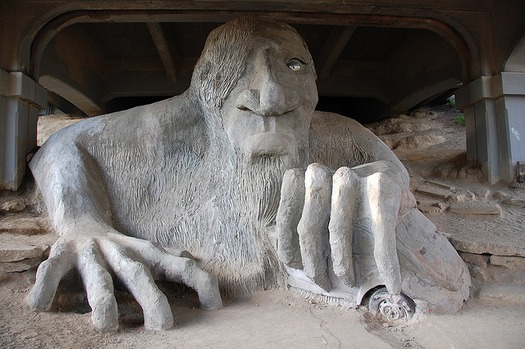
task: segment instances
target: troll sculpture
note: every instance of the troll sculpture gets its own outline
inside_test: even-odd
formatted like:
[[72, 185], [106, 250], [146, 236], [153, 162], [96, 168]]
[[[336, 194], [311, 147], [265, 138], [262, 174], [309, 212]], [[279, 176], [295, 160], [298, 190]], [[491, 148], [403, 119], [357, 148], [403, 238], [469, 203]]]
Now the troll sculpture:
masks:
[[146, 329], [166, 329], [174, 324], [168, 300], [153, 281], [160, 278], [183, 283], [195, 289], [204, 308], [221, 308], [221, 296], [286, 285], [306, 292], [356, 304], [372, 291], [371, 305], [392, 318], [407, 316], [415, 310], [456, 311], [468, 296], [470, 277], [460, 257], [432, 223], [415, 208], [407, 171], [387, 146], [357, 122], [343, 116], [314, 111], [318, 99], [314, 63], [303, 40], [292, 27], [265, 19], [244, 17], [217, 28], [209, 36], [192, 77], [191, 85], [185, 93], [164, 101], [86, 120], [54, 134], [29, 163], [59, 237], [46, 260], [39, 266], [34, 286], [27, 298], [32, 309], [49, 310], [61, 278], [75, 267], [83, 280], [95, 326], [102, 329], [118, 328], [117, 303], [114, 296], [113, 277], [123, 282], [143, 308]]

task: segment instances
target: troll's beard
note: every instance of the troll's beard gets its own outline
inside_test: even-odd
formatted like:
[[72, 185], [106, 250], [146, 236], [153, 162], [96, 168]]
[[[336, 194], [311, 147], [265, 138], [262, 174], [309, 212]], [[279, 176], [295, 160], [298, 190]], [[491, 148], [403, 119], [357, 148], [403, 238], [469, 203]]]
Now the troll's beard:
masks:
[[308, 143], [307, 137], [299, 137], [301, 144], [292, 144], [290, 151], [272, 152], [271, 145], [256, 154], [246, 149], [235, 148], [222, 126], [222, 119], [219, 114], [210, 113], [210, 117], [206, 118], [208, 129], [207, 153], [202, 165], [192, 177], [192, 182], [197, 184], [198, 200], [194, 210], [185, 221], [178, 219], [181, 234], [175, 233], [182, 245], [202, 260], [202, 267], [218, 277], [222, 291], [226, 294], [241, 294], [282, 284], [283, 273], [269, 234], [274, 225], [279, 203], [282, 180], [285, 171], [292, 168], [305, 167], [307, 163]]
[[223, 291], [232, 294], [246, 293], [258, 289], [262, 289], [275, 286], [282, 283], [283, 274], [269, 233], [273, 228], [279, 204], [282, 179], [285, 171], [299, 166], [299, 159], [286, 156], [262, 156], [243, 162], [241, 157], [236, 157], [240, 161], [233, 161], [228, 163], [229, 170], [224, 171], [223, 184], [214, 200], [214, 205], [217, 220], [215, 226], [211, 229], [214, 233], [213, 256], [208, 262], [206, 268], [219, 277]]

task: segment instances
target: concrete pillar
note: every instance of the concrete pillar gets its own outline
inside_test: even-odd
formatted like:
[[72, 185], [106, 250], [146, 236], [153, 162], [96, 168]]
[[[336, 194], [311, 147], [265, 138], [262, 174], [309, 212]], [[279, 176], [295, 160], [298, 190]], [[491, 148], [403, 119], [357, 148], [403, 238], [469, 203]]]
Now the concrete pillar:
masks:
[[0, 189], [17, 190], [23, 179], [26, 168], [26, 155], [36, 147], [36, 141], [37, 121], [39, 110], [47, 105], [47, 91], [28, 76], [21, 72], [7, 72], [0, 69]]
[[517, 161], [525, 161], [525, 73], [517, 72], [503, 72], [493, 76], [483, 76], [457, 91], [456, 96], [456, 103], [459, 108], [464, 111], [467, 131], [467, 159], [478, 161], [482, 166], [483, 172], [490, 183], [495, 183], [501, 180], [508, 183], [514, 181]]

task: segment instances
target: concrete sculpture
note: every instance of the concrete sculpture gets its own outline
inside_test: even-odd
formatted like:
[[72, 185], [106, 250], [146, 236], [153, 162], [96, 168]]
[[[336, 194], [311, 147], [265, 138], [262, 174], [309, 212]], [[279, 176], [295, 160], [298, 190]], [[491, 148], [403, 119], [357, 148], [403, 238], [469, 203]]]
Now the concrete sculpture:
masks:
[[456, 311], [468, 297], [470, 282], [468, 271], [456, 252], [430, 221], [417, 210], [410, 190], [408, 172], [387, 146], [357, 122], [339, 115], [314, 111], [317, 102], [316, 77], [313, 61], [303, 40], [290, 26], [247, 16], [228, 23], [211, 32], [195, 69], [190, 88], [182, 95], [147, 106], [93, 118], [64, 129], [49, 139], [29, 164], [47, 205], [51, 221], [60, 237], [52, 249], [49, 259], [41, 264], [27, 302], [35, 309], [45, 310], [50, 308], [58, 283], [69, 270], [77, 267], [84, 283], [96, 328], [113, 329], [118, 327], [117, 305], [113, 293], [112, 276], [123, 282], [143, 308], [146, 328], [161, 329], [172, 327], [173, 320], [168, 301], [154, 283], [157, 277], [183, 283], [195, 289], [204, 308], [219, 308], [222, 304], [219, 288], [226, 295], [285, 285], [355, 305], [372, 292], [370, 307], [392, 318], [410, 317], [415, 310]]

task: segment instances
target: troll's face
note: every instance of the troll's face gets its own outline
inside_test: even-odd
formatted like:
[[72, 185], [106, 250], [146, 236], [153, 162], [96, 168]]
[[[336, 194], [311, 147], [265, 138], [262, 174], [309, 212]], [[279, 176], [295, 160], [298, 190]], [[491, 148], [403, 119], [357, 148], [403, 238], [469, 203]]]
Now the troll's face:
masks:
[[237, 153], [247, 161], [252, 162], [262, 158], [287, 157], [295, 163], [304, 161], [308, 142], [308, 135], [311, 118], [318, 100], [315, 71], [312, 59], [304, 42], [294, 29], [289, 26], [266, 20], [248, 17], [239, 19], [228, 23], [211, 33], [193, 77], [201, 99], [209, 110], [216, 110], [215, 127], [224, 129], [229, 141]]
[[303, 41], [295, 31], [288, 27], [268, 25], [264, 27], [257, 26], [247, 47], [248, 51], [246, 65], [244, 72], [222, 106], [222, 116], [224, 128], [232, 145], [248, 160], [253, 161], [260, 157], [287, 156], [299, 161], [308, 145], [308, 135], [311, 118], [318, 100], [315, 81], [316, 77], [311, 57]]

